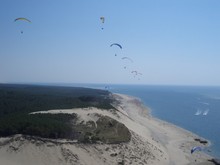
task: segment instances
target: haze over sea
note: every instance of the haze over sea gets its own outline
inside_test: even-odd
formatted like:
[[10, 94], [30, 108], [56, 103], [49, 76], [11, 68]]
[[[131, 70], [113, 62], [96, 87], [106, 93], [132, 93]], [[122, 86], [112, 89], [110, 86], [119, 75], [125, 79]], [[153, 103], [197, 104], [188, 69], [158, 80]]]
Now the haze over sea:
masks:
[[88, 84], [57, 84], [55, 85], [74, 86], [89, 87], [101, 89], [107, 89], [111, 92], [125, 94], [133, 96], [140, 98], [145, 105], [151, 109], [151, 114], [155, 117], [169, 122], [186, 129], [203, 137], [211, 141], [212, 145], [207, 149], [205, 151], [211, 150], [207, 153], [216, 157], [220, 157], [220, 92], [220, 87], [213, 87], [191, 86], [161, 86], [139, 85], [116, 85]]

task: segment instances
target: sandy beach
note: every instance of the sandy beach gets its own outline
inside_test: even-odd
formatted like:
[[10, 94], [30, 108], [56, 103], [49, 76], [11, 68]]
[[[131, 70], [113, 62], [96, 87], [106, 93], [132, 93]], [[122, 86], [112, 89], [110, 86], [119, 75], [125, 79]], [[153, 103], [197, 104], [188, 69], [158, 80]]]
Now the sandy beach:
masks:
[[[108, 116], [124, 124], [128, 128], [131, 133], [131, 139], [129, 143], [111, 144], [98, 143], [96, 144], [83, 144], [76, 141], [67, 140], [63, 139], [55, 140], [40, 138], [35, 138], [26, 136], [18, 135], [6, 138], [0, 138], [0, 164], [7, 165], [79, 165], [101, 165], [105, 164], [109, 165], [118, 164], [134, 164], [167, 165], [209, 165], [213, 164], [209, 161], [212, 157], [202, 152], [198, 152], [190, 153], [191, 147], [198, 146], [207, 147], [194, 139], [197, 138], [202, 138], [188, 131], [174, 125], [158, 119], [151, 116], [149, 109], [143, 105], [139, 99], [130, 96], [119, 94], [113, 94], [113, 96], [118, 102], [114, 105], [118, 111], [113, 110], [109, 111], [92, 107], [88, 108], [66, 109], [61, 109], [36, 112], [39, 113], [75, 113], [78, 117], [78, 122], [82, 122], [93, 121], [95, 124], [98, 119], [97, 114], [104, 116]], [[33, 113], [29, 115], [35, 115]]]

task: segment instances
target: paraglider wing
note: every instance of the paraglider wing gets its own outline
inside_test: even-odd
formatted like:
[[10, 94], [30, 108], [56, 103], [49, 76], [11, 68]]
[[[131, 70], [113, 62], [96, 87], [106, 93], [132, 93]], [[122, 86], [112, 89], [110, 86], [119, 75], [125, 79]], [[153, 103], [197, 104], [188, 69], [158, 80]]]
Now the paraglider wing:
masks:
[[194, 146], [191, 150], [191, 154], [195, 152], [196, 151], [201, 151], [203, 149], [201, 147], [197, 146], [195, 148]]
[[125, 60], [130, 60], [128, 61], [133, 62], [133, 60], [131, 58], [127, 57], [123, 57], [120, 59]]
[[115, 45], [119, 47], [121, 50], [122, 48], [122, 46], [121, 45], [117, 43], [114, 43], [109, 46], [111, 47]]
[[18, 18], [17, 18], [13, 21], [15, 22], [20, 20], [29, 22], [30, 24], [31, 22], [29, 19], [21, 17]]
[[136, 71], [131, 71], [132, 75], [134, 73], [136, 75], [139, 73]]

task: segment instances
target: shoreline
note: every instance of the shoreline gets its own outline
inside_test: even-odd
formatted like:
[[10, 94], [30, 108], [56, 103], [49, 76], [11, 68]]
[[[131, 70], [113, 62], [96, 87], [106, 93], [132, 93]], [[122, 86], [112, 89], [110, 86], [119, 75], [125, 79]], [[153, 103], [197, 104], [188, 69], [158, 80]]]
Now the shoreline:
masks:
[[[143, 104], [139, 98], [121, 94], [113, 93], [112, 96], [118, 101], [114, 105], [117, 110], [106, 110], [93, 107], [86, 108], [64, 109], [60, 109], [45, 111], [40, 111], [36, 113], [50, 113], [54, 114], [59, 113], [77, 114], [79, 122], [93, 121], [95, 124], [97, 120], [97, 114], [110, 117], [124, 124], [130, 131], [132, 136], [130, 142], [118, 144], [106, 144], [102, 143], [90, 144], [85, 144], [68, 141], [68, 142], [63, 139], [48, 140], [44, 139], [40, 142], [39, 138], [28, 140], [22, 137], [16, 135], [10, 138], [0, 138], [0, 163], [14, 165], [27, 165], [36, 163], [36, 165], [41, 164], [55, 165], [64, 164], [85, 164], [83, 165], [92, 164], [100, 165], [107, 164], [119, 164], [124, 162], [124, 164], [130, 164], [173, 165], [214, 165], [210, 160], [214, 157], [202, 152], [195, 152], [191, 155], [190, 150], [195, 146], [202, 145], [193, 139], [198, 138], [204, 139], [193, 133], [175, 125], [159, 119], [152, 116], [147, 106]], [[10, 143], [4, 143], [6, 139], [10, 141]], [[207, 147], [207, 144], [202, 146]], [[31, 113], [33, 116], [35, 113]]]
[[[138, 106], [139, 106], [138, 111], [139, 116], [136, 116], [138, 115], [133, 113], [136, 112], [128, 108], [125, 108], [130, 115], [131, 116], [142, 124], [146, 126], [147, 128], [151, 130], [151, 133], [154, 138], [161, 142], [164, 147], [167, 148], [168, 152], [173, 151], [179, 152], [178, 151], [178, 145], [180, 150], [182, 150], [182, 154], [185, 154], [186, 157], [188, 157], [189, 164], [194, 162], [195, 164], [194, 160], [198, 161], [197, 159], [199, 158], [204, 159], [198, 163], [202, 163], [201, 164], [213, 158], [214, 157], [204, 152], [199, 152], [191, 154], [190, 151], [194, 146], [202, 146], [205, 148], [209, 147], [212, 143], [210, 141], [192, 132], [176, 125], [160, 119], [156, 117], [152, 116], [151, 111], [147, 106], [142, 103], [140, 98], [135, 97], [127, 95], [115, 93], [114, 95], [120, 99], [121, 96], [123, 99], [127, 99], [127, 103], [132, 102]], [[208, 143], [205, 145], [203, 145], [194, 140], [197, 139], [207, 140]], [[177, 160], [179, 158], [175, 159], [176, 158], [171, 156], [171, 159]], [[185, 139], [180, 137], [182, 136], [184, 137], [188, 140], [183, 140]], [[144, 119], [144, 117], [148, 119], [148, 121]], [[169, 133], [173, 133], [173, 135], [169, 135]], [[164, 134], [161, 133], [164, 132]], [[172, 155], [172, 153], [169, 154]], [[179, 164], [181, 164], [180, 161]], [[174, 140], [177, 139], [179, 140]]]
[[[156, 117], [151, 114], [152, 110], [146, 105], [143, 103], [142, 104], [146, 109], [148, 111], [148, 115], [155, 120], [157, 120], [157, 121], [162, 123], [167, 124], [176, 128], [177, 129], [183, 130], [182, 131], [190, 134], [195, 137], [199, 138], [199, 139], [207, 141], [207, 146], [205, 147], [210, 147], [212, 144], [210, 140], [203, 137], [193, 132], [182, 127], [167, 121], [159, 118], [160, 117]], [[137, 99], [140, 100], [142, 103], [141, 99]], [[130, 97], [132, 97], [131, 95]], [[143, 113], [145, 113], [144, 111]]]
[[[176, 127], [176, 129], [182, 130], [182, 131], [187, 133], [192, 134], [192, 136], [199, 138], [203, 141], [203, 140], [207, 141], [207, 146], [205, 147], [210, 147], [212, 144], [210, 140], [203, 137], [189, 130], [187, 130], [187, 129], [177, 125], [165, 120], [161, 119], [158, 117], [153, 116], [152, 113], [152, 109], [150, 108], [145, 104], [143, 102], [140, 98], [125, 94], [115, 93], [113, 94], [121, 96], [126, 96], [134, 99], [137, 100], [138, 104], [140, 105], [137, 105], [143, 108], [141, 108], [142, 112], [141, 110], [140, 114], [152, 119], [157, 120], [157, 121], [165, 124], [165, 125], [167, 124], [171, 126]], [[211, 155], [210, 155], [210, 156], [214, 157]]]

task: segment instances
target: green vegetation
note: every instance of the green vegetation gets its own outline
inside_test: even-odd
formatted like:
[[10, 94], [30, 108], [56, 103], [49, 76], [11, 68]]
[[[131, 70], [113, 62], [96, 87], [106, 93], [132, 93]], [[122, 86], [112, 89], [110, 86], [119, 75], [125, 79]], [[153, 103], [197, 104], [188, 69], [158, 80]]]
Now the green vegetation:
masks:
[[10, 85], [0, 84], [0, 117], [13, 113], [31, 112], [54, 109], [63, 109], [94, 106], [96, 107], [105, 109], [109, 109], [113, 108], [111, 105], [112, 100], [109, 96], [110, 93], [107, 91], [95, 89], [82, 88], [70, 87], [57, 87], [45, 86], [23, 85]]
[[70, 126], [70, 122], [75, 119], [75, 115], [61, 114], [38, 114], [30, 115], [24, 114], [21, 114], [17, 115], [11, 115], [4, 118], [0, 120], [0, 135], [3, 136], [8, 136], [16, 134], [30, 135], [43, 137], [46, 138], [70, 138], [70, 139], [74, 137], [74, 133], [72, 127]]
[[0, 84], [0, 136], [8, 136], [18, 134], [32, 135], [49, 138], [73, 138], [77, 136], [70, 124], [76, 118], [73, 115], [61, 114], [54, 115], [50, 114], [43, 114], [29, 115], [30, 112], [40, 111], [54, 109], [63, 109], [83, 107], [89, 107], [91, 106], [106, 109], [111, 109], [113, 108], [111, 104], [112, 100], [108, 91], [93, 89], [84, 88], [68, 87], [55, 87], [47, 86], [25, 85]]
[[97, 128], [92, 120], [86, 123], [83, 123], [74, 127], [74, 132], [79, 133], [75, 135], [77, 135], [77, 139], [79, 139], [79, 141], [86, 143], [93, 143], [99, 141], [106, 143], [117, 143], [126, 142], [130, 141], [131, 135], [127, 127], [123, 124], [107, 116], [100, 116], [100, 117], [96, 123], [97, 124]]
[[101, 117], [97, 122], [97, 130], [94, 132], [96, 133], [95, 137], [101, 139], [103, 142], [108, 143], [115, 143], [126, 142], [130, 140], [131, 135], [128, 129], [124, 124], [120, 123], [113, 119], [109, 117], [105, 116], [103, 117]]

